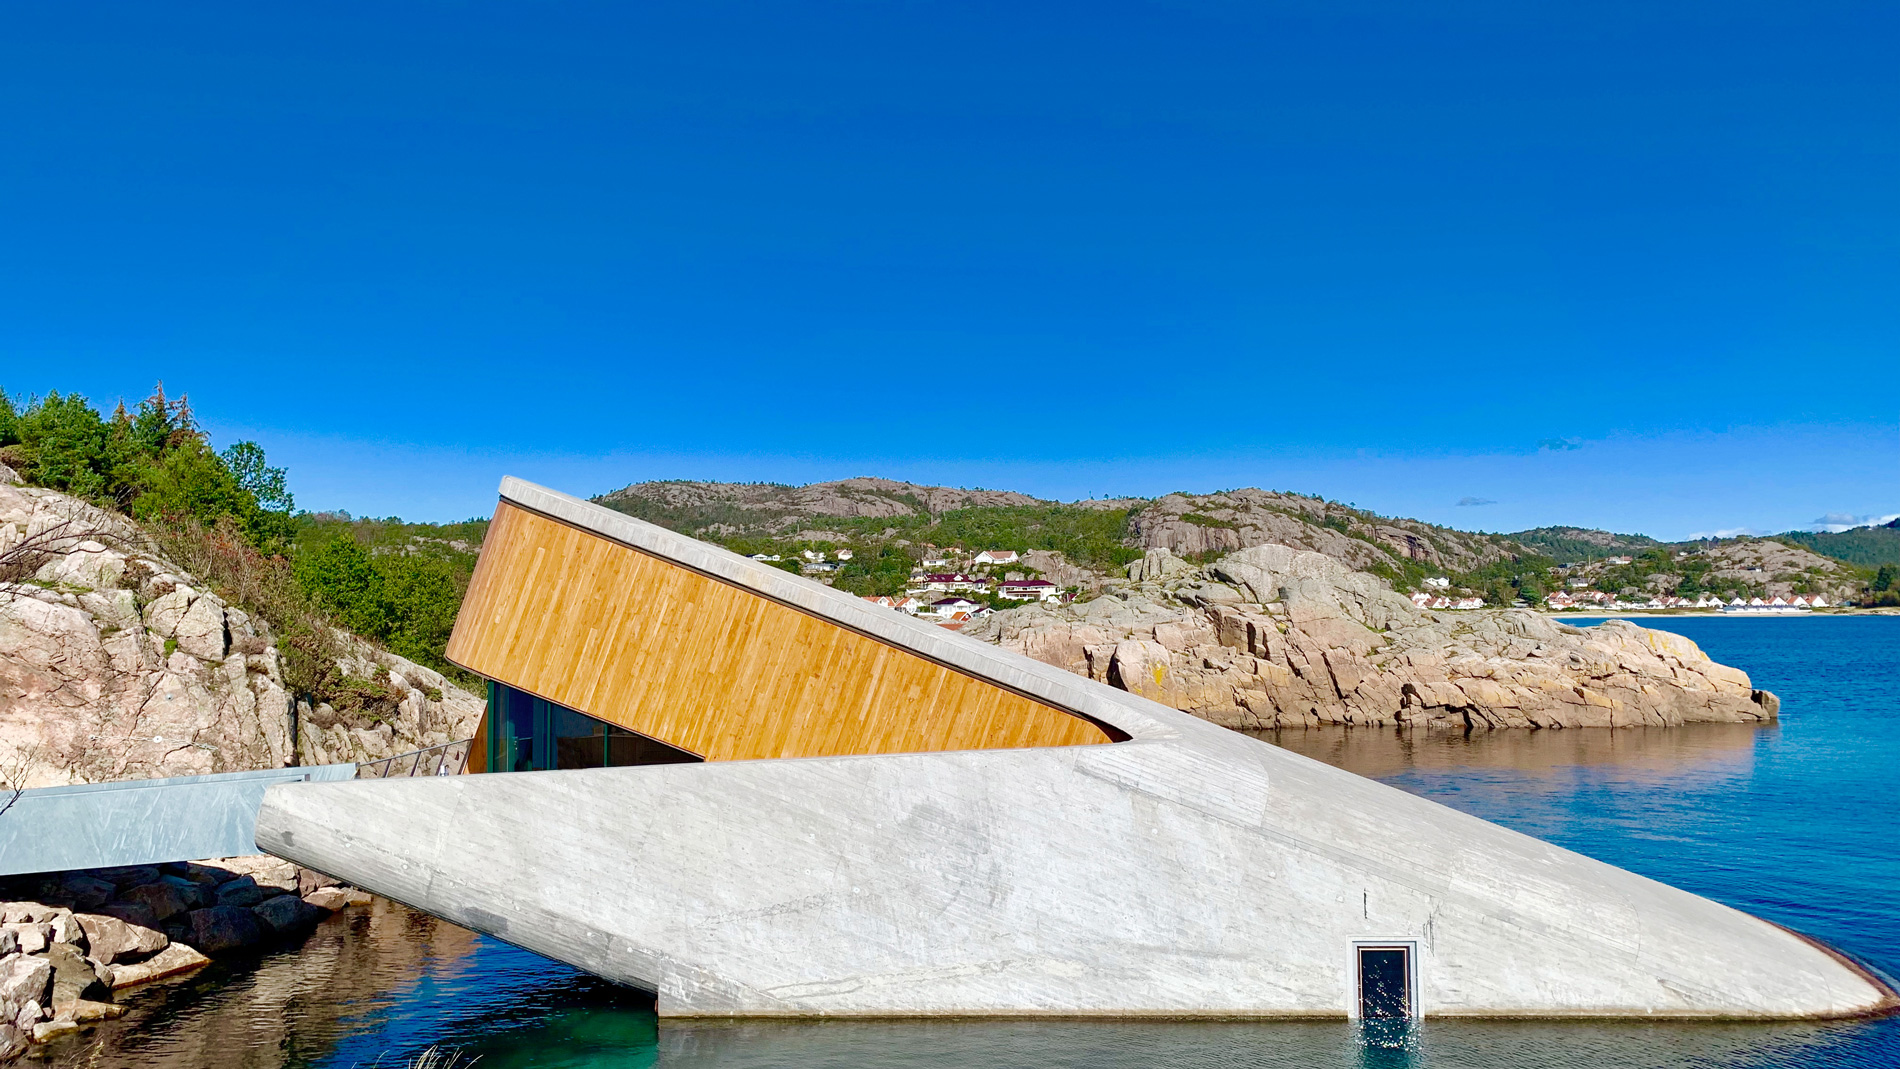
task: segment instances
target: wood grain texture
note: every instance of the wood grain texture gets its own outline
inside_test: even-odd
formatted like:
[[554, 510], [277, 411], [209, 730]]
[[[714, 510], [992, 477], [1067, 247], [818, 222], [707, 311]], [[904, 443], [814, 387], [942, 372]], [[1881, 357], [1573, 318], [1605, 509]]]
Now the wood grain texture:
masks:
[[1081, 718], [746, 590], [503, 502], [495, 514], [447, 650], [449, 659], [470, 670], [713, 760], [728, 760], [1088, 744], [1111, 741], [1101, 728]]

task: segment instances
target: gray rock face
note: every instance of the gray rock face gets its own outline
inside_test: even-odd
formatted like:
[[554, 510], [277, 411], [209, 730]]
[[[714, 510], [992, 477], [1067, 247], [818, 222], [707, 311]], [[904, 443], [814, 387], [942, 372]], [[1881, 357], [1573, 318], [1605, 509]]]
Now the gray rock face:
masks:
[[1519, 609], [1440, 614], [1421, 611], [1374, 576], [1353, 571], [1328, 555], [1277, 545], [1257, 545], [1194, 569], [1153, 553], [1130, 567], [1131, 580], [1092, 600], [1063, 607], [1038, 605], [996, 613], [961, 632], [1234, 728], [1270, 728], [1337, 724], [1462, 730], [1513, 727], [1674, 725], [1692, 721], [1748, 722], [1774, 719], [1774, 696], [1753, 690], [1745, 673], [1713, 662], [1689, 639], [1616, 621], [1580, 630]]
[[263, 942], [271, 933], [251, 910], [232, 906], [216, 906], [193, 911], [188, 915], [184, 942], [204, 953], [212, 955], [255, 946]]
[[56, 1014], [66, 1005], [82, 1001], [110, 1001], [110, 988], [102, 982], [92, 965], [77, 948], [67, 944], [56, 944], [49, 949], [45, 959], [52, 967], [51, 1004]]
[[18, 954], [0, 961], [0, 1018], [11, 1020], [29, 1003], [44, 1005], [48, 1000], [48, 994], [53, 978], [52, 963], [45, 957]]
[[127, 889], [121, 893], [121, 898], [129, 903], [146, 906], [160, 923], [192, 908], [192, 901], [173, 883], [161, 880]]
[[274, 932], [280, 935], [288, 935], [306, 931], [313, 927], [327, 915], [326, 911], [308, 903], [294, 895], [285, 894], [267, 900], [252, 909], [253, 913]]
[[66, 540], [28, 583], [0, 584], [0, 767], [25, 768], [24, 786], [45, 786], [280, 767], [294, 759], [308, 765], [373, 760], [471, 736], [484, 702], [432, 671], [352, 640], [342, 666], [351, 676], [385, 682], [396, 697], [387, 722], [374, 732], [302, 705], [294, 748], [291, 708], [275, 638], [267, 623], [235, 608], [162, 556], [130, 521], [53, 491], [0, 483], [0, 549], [77, 517], [95, 536]]
[[169, 943], [168, 937], [161, 931], [128, 923], [117, 918], [95, 914], [80, 914], [75, 916], [88, 937], [89, 956], [95, 961], [109, 965], [134, 962], [151, 956], [164, 949]]
[[283, 894], [282, 889], [260, 887], [248, 874], [218, 887], [216, 895], [216, 904], [247, 908], [256, 906], [269, 897]]

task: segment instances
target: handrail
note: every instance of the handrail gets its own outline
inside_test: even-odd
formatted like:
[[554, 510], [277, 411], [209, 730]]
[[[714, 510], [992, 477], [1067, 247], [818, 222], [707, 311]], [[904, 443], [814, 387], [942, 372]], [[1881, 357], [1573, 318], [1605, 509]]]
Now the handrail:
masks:
[[358, 764], [355, 778], [393, 778], [423, 775], [458, 775], [465, 772], [468, 758], [474, 741], [472, 738], [447, 743], [378, 760]]

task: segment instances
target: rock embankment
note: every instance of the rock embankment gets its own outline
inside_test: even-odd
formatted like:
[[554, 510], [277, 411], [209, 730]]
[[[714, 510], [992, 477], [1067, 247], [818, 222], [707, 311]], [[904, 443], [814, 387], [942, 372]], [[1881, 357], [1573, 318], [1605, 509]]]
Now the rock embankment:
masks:
[[12, 786], [41, 786], [370, 760], [470, 737], [484, 703], [431, 670], [345, 637], [340, 668], [379, 699], [374, 710], [340, 710], [300, 701], [293, 716], [276, 639], [268, 622], [244, 612], [165, 558], [132, 522], [54, 491], [0, 483], [0, 553], [37, 539], [32, 571], [0, 583], [0, 779]]
[[369, 895], [270, 855], [59, 873], [11, 880], [0, 892], [15, 900], [0, 902], [0, 1062], [19, 1056], [30, 1044], [47, 1042], [124, 1013], [116, 994], [128, 988], [202, 967], [218, 955], [249, 952], [304, 937], [330, 913], [371, 901]]
[[1752, 689], [1746, 673], [1714, 662], [1685, 637], [1614, 621], [1592, 628], [1574, 628], [1523, 610], [1436, 613], [1423, 611], [1374, 576], [1350, 570], [1330, 555], [1260, 544], [1198, 569], [1164, 549], [1153, 549], [1101, 597], [1063, 607], [1037, 605], [994, 614], [961, 632], [1233, 728], [1262, 729], [1328, 724], [1449, 729], [1662, 726], [1698, 721], [1745, 722], [1774, 719], [1779, 703], [1772, 694]]

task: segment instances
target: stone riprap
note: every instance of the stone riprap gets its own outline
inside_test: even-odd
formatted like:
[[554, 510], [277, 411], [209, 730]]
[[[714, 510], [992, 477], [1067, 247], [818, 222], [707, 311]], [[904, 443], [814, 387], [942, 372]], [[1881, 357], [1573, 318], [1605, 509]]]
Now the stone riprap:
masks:
[[165, 559], [132, 522], [61, 493], [0, 483], [0, 551], [69, 522], [76, 536], [60, 539], [31, 576], [0, 584], [0, 779], [12, 786], [48, 786], [374, 760], [471, 736], [484, 702], [427, 668], [344, 637], [344, 674], [385, 686], [393, 697], [390, 716], [374, 722], [301, 702], [294, 745], [281, 659], [270, 624], [227, 603], [199, 580]]
[[964, 629], [964, 634], [1233, 728], [1264, 729], [1330, 724], [1448, 729], [1661, 726], [1701, 721], [1750, 722], [1774, 719], [1778, 703], [1771, 693], [1754, 690], [1746, 673], [1714, 662], [1687, 638], [1618, 621], [1581, 629], [1523, 610], [1425, 612], [1372, 575], [1350, 570], [1329, 555], [1277, 545], [1260, 545], [1198, 568], [1161, 548], [1128, 568], [1128, 580], [1094, 599], [1065, 606], [1036, 605], [999, 612]]
[[263, 855], [46, 874], [0, 880], [0, 965], [0, 1062], [20, 1055], [31, 1043], [51, 1040], [123, 1014], [114, 992], [202, 967], [218, 954], [252, 952], [302, 937], [329, 913], [370, 902], [369, 896], [334, 879], [271, 856]]

